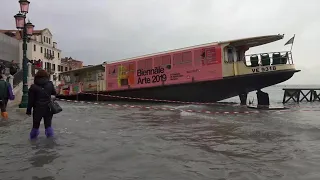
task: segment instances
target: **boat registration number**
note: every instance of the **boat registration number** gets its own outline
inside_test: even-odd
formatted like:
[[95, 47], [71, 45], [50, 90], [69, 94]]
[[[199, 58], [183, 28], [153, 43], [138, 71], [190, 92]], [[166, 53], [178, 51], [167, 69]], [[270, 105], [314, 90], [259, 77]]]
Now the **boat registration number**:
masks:
[[263, 72], [276, 71], [276, 66], [263, 66], [265, 67], [261, 67], [253, 68], [252, 71], [254, 73], [258, 73]]

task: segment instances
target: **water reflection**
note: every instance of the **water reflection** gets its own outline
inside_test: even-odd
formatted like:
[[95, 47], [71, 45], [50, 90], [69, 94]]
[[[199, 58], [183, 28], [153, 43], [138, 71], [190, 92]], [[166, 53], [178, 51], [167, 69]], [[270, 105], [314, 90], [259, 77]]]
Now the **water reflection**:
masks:
[[55, 146], [57, 146], [58, 145], [55, 140], [54, 138], [49, 138], [47, 139], [42, 139], [44, 140], [39, 139], [39, 141], [33, 142], [32, 142], [33, 144], [31, 148], [35, 151], [34, 155], [29, 158], [30, 163], [35, 167], [43, 167], [44, 165], [52, 163], [55, 159], [59, 157], [59, 153], [57, 151], [56, 153]]
[[52, 163], [55, 159], [59, 157], [59, 155], [58, 153], [54, 151], [50, 151], [42, 149], [39, 149], [41, 150], [36, 151], [34, 155], [33, 156], [29, 158], [30, 163], [35, 167], [43, 167], [44, 165]]

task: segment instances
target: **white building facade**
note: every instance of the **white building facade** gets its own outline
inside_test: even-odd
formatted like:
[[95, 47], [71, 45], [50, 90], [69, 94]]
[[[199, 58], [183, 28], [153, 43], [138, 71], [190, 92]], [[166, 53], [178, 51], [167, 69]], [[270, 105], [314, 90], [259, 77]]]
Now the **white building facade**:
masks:
[[[45, 28], [47, 29], [40, 30], [36, 30], [35, 29], [34, 34], [31, 38], [31, 39], [27, 45], [27, 57], [30, 61], [35, 62], [39, 61], [40, 60], [42, 64], [42, 68], [49, 72], [50, 74], [50, 79], [55, 83], [53, 84], [58, 85], [60, 82], [59, 73], [64, 71], [64, 70], [61, 65], [61, 53], [62, 51], [57, 47], [57, 43], [54, 41], [53, 36], [49, 29]], [[20, 42], [20, 63], [22, 66], [22, 59], [23, 55], [22, 46], [22, 39]]]

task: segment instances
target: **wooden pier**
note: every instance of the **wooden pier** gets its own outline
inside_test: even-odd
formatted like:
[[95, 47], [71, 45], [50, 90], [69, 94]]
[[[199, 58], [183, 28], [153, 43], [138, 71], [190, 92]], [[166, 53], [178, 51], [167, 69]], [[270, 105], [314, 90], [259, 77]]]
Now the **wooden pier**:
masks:
[[297, 103], [301, 102], [304, 100], [306, 100], [308, 102], [320, 101], [320, 88], [283, 88], [284, 92], [283, 101], [283, 103], [287, 103], [288, 101], [292, 100]]

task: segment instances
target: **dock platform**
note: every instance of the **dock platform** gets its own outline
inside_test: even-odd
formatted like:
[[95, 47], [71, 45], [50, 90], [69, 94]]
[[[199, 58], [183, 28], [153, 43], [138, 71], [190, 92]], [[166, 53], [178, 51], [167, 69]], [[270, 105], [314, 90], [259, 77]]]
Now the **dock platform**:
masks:
[[305, 100], [308, 102], [320, 101], [320, 87], [316, 87], [318, 88], [283, 88], [284, 92], [283, 101], [283, 105], [291, 100], [292, 100], [297, 103], [299, 103]]

